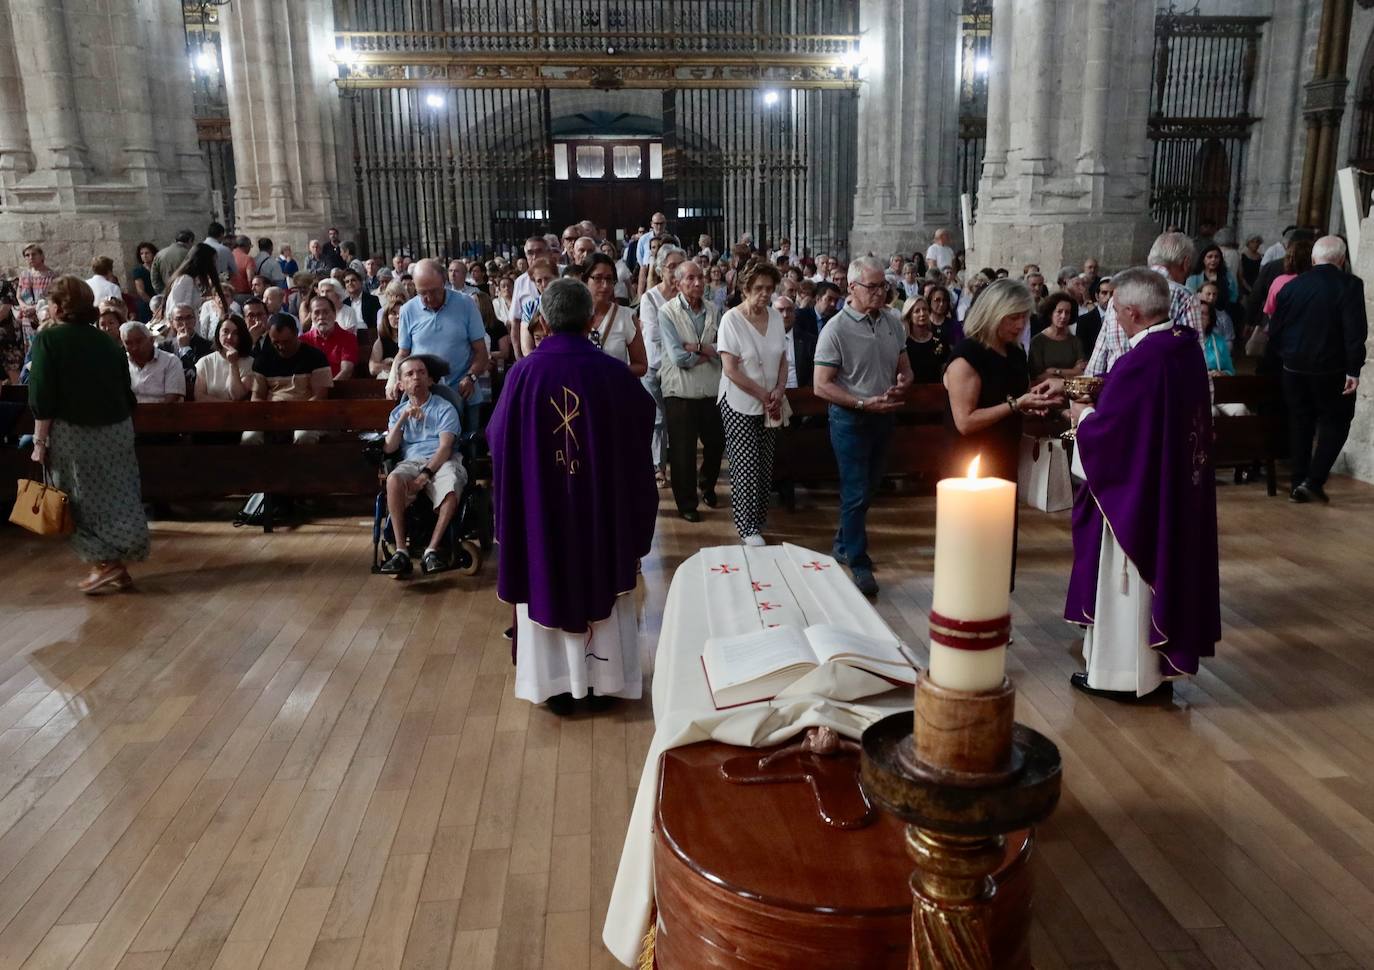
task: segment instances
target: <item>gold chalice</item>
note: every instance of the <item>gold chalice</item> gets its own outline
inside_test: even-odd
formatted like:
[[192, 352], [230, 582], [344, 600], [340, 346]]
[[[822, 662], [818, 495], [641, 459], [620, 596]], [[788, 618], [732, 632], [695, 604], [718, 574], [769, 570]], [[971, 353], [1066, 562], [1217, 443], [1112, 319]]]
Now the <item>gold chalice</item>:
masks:
[[[1104, 378], [1083, 375], [1064, 379], [1064, 390], [1066, 395], [1070, 400], [1082, 403], [1094, 404], [1100, 394], [1105, 382]], [[1076, 427], [1072, 427], [1060, 435], [1062, 441], [1073, 441], [1076, 437]]]

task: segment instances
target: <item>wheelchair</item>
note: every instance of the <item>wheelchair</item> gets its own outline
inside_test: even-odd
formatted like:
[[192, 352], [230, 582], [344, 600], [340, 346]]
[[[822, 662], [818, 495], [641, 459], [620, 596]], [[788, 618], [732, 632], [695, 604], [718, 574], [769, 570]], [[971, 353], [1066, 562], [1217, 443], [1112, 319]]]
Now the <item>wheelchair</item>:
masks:
[[[467, 475], [467, 481], [458, 498], [458, 507], [439, 551], [450, 563], [444, 571], [456, 571], [464, 575], [476, 575], [493, 545], [494, 523], [490, 489], [484, 482], [490, 481], [492, 468], [483, 433], [478, 431], [460, 434], [456, 447]], [[372, 574], [380, 573], [381, 565], [396, 552], [396, 542], [387, 505], [386, 478], [400, 460], [399, 453], [389, 456], [383, 454], [384, 439], [378, 438], [368, 442], [364, 454], [379, 470], [380, 487], [374, 503]], [[436, 513], [427, 496], [421, 492], [406, 510], [406, 530], [411, 557], [418, 560], [434, 528]]]

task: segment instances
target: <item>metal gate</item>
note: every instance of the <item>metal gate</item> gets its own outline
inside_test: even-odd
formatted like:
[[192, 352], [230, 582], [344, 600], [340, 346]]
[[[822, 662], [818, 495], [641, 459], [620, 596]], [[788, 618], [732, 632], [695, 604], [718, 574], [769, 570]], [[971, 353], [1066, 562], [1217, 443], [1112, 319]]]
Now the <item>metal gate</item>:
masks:
[[1151, 174], [1151, 215], [1163, 229], [1172, 226], [1193, 234], [1204, 219], [1220, 226], [1233, 224], [1241, 202], [1248, 142], [1257, 118], [1249, 112], [1265, 17], [1219, 17], [1161, 14], [1157, 19], [1148, 135], [1154, 146]]
[[857, 97], [847, 90], [765, 90], [701, 88], [664, 91], [665, 206], [676, 211], [678, 231], [692, 240], [702, 231], [726, 249], [747, 231], [759, 245], [790, 238], [794, 252], [836, 253], [845, 247], [852, 218], [857, 169]]
[[986, 144], [988, 101], [988, 78], [991, 68], [993, 17], [992, 0], [963, 0], [960, 23], [958, 60], [959, 100], [957, 157], [959, 194], [970, 194], [975, 212], [977, 207], [977, 194]]
[[363, 250], [391, 254], [404, 249], [415, 255], [473, 256], [485, 254], [490, 247], [517, 253], [530, 233], [546, 231], [551, 171], [548, 99], [547, 90], [482, 88], [422, 90], [415, 88], [373, 88], [348, 91], [355, 137], [354, 168]]

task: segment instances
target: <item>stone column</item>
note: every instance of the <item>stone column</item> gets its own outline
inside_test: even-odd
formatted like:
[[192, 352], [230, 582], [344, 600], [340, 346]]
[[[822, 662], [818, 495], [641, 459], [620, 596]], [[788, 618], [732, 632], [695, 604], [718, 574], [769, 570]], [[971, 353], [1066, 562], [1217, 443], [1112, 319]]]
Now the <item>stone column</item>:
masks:
[[[181, 118], [194, 139], [190, 86], [166, 69], [158, 24], [181, 22], [179, 0], [107, 0], [99, 4], [59, 0], [9, 0], [0, 11], [0, 90], [0, 272], [16, 269], [26, 242], [42, 241], [51, 267], [86, 277], [92, 256], [110, 255], [121, 275], [133, 259], [133, 248], [140, 239], [168, 242], [179, 228], [204, 222], [208, 207], [198, 147], [192, 156], [164, 153], [159, 145], [177, 130], [174, 119]], [[189, 76], [180, 38], [173, 61]]]
[[1265, 44], [1256, 78], [1257, 105], [1253, 112], [1261, 118], [1252, 137], [1246, 165], [1246, 179], [1238, 238], [1258, 233], [1269, 243], [1278, 238], [1285, 226], [1295, 223], [1296, 201], [1294, 187], [1302, 166], [1302, 130], [1297, 113], [1302, 101], [1301, 80], [1307, 58], [1306, 31], [1312, 0], [1292, 0], [1274, 6], [1273, 16], [1265, 29]]
[[864, 35], [862, 78], [859, 107], [858, 172], [854, 224], [850, 233], [851, 256], [873, 252], [884, 257], [892, 253], [924, 250], [934, 229], [943, 225], [957, 231], [957, 206], [954, 165], [957, 136], [957, 89], [952, 60], [958, 43], [958, 0], [922, 0], [918, 4], [901, 0], [863, 0], [860, 7], [860, 28]]
[[[1093, 255], [1110, 269], [1142, 262], [1157, 231], [1148, 216], [1147, 116], [1153, 43], [1154, 6], [1109, 4], [1106, 0], [999, 0], [994, 9], [987, 157], [982, 174], [975, 252], [969, 263], [1017, 269], [1027, 261], [1038, 262], [1048, 275]], [[1087, 20], [1087, 51], [1065, 48], [1066, 36], [1057, 26]]]
[[339, 159], [340, 146], [351, 146], [334, 79], [336, 68], [327, 52], [333, 49], [333, 18], [329, 0], [303, 0], [293, 6], [293, 16], [283, 20], [276, 0], [237, 0], [224, 10], [222, 39], [227, 69], [233, 72], [238, 90], [230, 99], [236, 178], [236, 206], [239, 230], [249, 236], [270, 236], [278, 248], [287, 243], [303, 254], [309, 238], [317, 237], [330, 225], [338, 225], [345, 239], [353, 236], [352, 192], [341, 173], [352, 169], [351, 147], [347, 159]]
[[1304, 115], [1307, 123], [1307, 137], [1300, 199], [1296, 223], [1325, 231], [1330, 221], [1336, 164], [1336, 152], [1348, 83], [1346, 65], [1354, 0], [1324, 0], [1314, 74], [1305, 87]]

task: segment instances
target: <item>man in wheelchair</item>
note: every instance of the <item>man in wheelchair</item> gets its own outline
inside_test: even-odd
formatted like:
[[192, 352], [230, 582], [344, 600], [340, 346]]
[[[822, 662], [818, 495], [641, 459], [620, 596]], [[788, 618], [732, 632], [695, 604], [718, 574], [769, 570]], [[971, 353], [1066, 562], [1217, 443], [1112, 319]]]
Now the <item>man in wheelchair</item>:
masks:
[[407, 358], [400, 366], [399, 382], [403, 395], [390, 417], [383, 451], [388, 458], [399, 452], [401, 460], [386, 478], [386, 500], [397, 551], [380, 566], [380, 572], [401, 579], [410, 576], [413, 570], [406, 532], [406, 509], [423, 490], [436, 512], [436, 523], [420, 564], [426, 574], [447, 568], [439, 549], [456, 513], [467, 475], [456, 449], [461, 427], [458, 411], [449, 401], [431, 392], [436, 378], [425, 355]]

